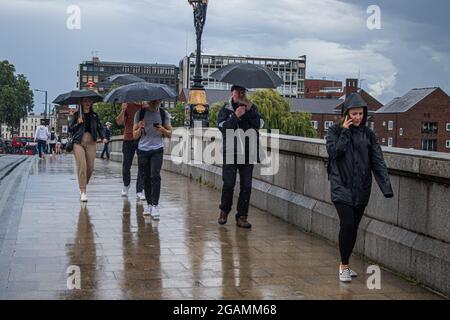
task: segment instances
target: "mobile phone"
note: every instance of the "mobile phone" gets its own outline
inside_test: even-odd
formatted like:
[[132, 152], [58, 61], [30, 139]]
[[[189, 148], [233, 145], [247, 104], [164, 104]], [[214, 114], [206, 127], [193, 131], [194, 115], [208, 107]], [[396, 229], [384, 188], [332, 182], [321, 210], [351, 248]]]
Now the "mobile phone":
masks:
[[153, 126], [156, 128], [160, 126], [160, 124], [158, 123], [153, 123]]

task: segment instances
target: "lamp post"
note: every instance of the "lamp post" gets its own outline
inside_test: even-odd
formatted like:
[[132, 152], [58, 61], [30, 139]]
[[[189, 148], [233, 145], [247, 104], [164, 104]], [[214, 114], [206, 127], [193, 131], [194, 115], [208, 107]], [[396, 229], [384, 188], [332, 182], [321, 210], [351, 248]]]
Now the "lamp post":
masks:
[[189, 4], [193, 7], [194, 17], [194, 24], [196, 32], [196, 42], [197, 46], [196, 51], [196, 65], [194, 79], [194, 85], [190, 88], [188, 105], [186, 107], [185, 115], [188, 120], [186, 124], [191, 128], [194, 126], [194, 122], [200, 121], [202, 126], [207, 127], [209, 126], [208, 118], [209, 108], [207, 103], [205, 90], [202, 84], [201, 65], [201, 39], [206, 19], [208, 0], [188, 0]]
[[48, 118], [47, 117], [47, 101], [48, 91], [46, 90], [35, 89], [35, 91], [40, 92], [44, 92], [45, 94], [45, 104], [44, 119]]

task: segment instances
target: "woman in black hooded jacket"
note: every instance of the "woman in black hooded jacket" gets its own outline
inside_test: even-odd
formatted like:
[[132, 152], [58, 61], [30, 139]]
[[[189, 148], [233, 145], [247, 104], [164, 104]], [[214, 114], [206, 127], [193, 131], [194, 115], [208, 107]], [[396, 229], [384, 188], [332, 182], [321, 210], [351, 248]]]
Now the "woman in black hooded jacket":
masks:
[[366, 126], [368, 112], [366, 104], [359, 94], [353, 93], [346, 98], [342, 110], [343, 118], [339, 124], [334, 124], [329, 130], [326, 138], [329, 161], [328, 173], [331, 185], [331, 199], [335, 206], [340, 220], [339, 245], [341, 260], [339, 271], [339, 280], [345, 282], [349, 282], [358, 274], [349, 268], [349, 259], [356, 242], [358, 227], [370, 197], [373, 174], [383, 194], [387, 198], [394, 197], [386, 165], [383, 156], [381, 148], [373, 131]]

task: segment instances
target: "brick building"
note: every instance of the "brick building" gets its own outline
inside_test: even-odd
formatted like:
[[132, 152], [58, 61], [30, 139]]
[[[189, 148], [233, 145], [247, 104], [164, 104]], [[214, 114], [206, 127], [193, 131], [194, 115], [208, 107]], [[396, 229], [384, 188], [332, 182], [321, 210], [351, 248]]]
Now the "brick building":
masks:
[[344, 93], [342, 86], [342, 82], [340, 81], [327, 80], [313, 79], [305, 79], [305, 93], [304, 97], [308, 99], [339, 99]]
[[450, 152], [450, 97], [441, 89], [436, 87], [434, 88], [424, 88], [414, 89], [410, 91], [402, 97], [394, 99], [376, 112], [374, 117], [375, 121], [375, 131], [382, 145], [403, 148], [410, 148], [422, 150], [444, 152]]

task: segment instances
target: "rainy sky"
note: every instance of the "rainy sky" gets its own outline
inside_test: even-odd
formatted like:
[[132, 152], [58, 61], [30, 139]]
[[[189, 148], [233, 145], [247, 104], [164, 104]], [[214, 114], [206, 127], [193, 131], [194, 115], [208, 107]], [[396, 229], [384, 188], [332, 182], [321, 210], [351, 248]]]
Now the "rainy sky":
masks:
[[[203, 51], [208, 53], [292, 57], [307, 55], [307, 78], [323, 78], [339, 80], [360, 75], [363, 87], [384, 103], [416, 87], [440, 86], [450, 95], [450, 20], [446, 15], [450, 10], [450, 2], [446, 0], [384, 0], [380, 1], [352, 0], [210, 0], [203, 41]], [[49, 101], [58, 94], [75, 88], [77, 64], [90, 59], [94, 50], [102, 60], [111, 61], [178, 64], [181, 58], [195, 49], [195, 41], [192, 12], [187, 0], [0, 0], [0, 60], [8, 60], [16, 66], [18, 72], [27, 76], [33, 88], [49, 90]], [[35, 112], [43, 111], [43, 94], [35, 92]], [[67, 12], [70, 5], [80, 9], [79, 20], [74, 20], [73, 11]], [[368, 12], [369, 5], [379, 6], [380, 20], [373, 10]]]

